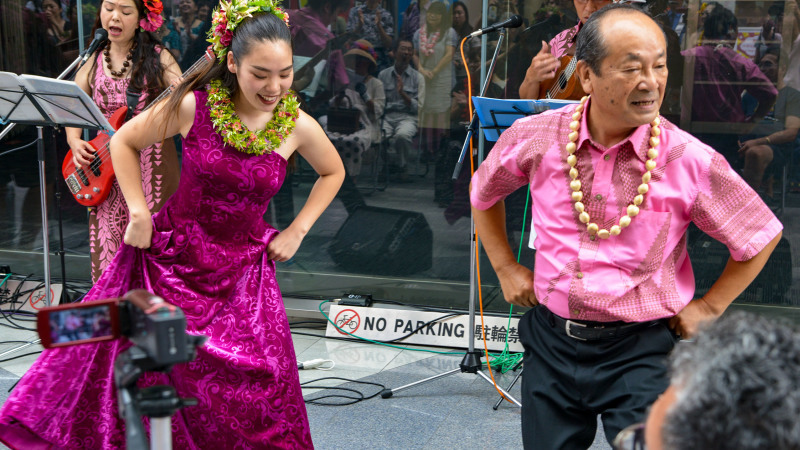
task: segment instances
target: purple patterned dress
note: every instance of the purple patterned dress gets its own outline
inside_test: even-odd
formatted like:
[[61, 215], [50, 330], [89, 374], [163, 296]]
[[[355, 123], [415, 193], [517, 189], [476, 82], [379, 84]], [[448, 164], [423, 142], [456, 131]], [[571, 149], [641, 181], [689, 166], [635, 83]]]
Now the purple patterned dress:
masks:
[[[151, 249], [141, 250], [123, 244], [113, 262], [86, 296], [85, 301], [118, 297], [135, 288], [144, 288], [181, 307], [187, 318], [188, 332], [210, 336], [194, 362], [175, 366], [170, 374], [148, 373], [140, 380], [140, 387], [166, 383], [175, 387], [181, 397], [196, 397], [200, 404], [179, 410], [172, 420], [173, 446], [180, 449], [313, 448], [288, 322], [276, 278], [274, 262], [267, 258], [266, 246], [279, 232], [262, 220], [270, 199], [278, 191], [285, 177], [286, 162], [277, 152], [261, 156], [247, 155], [225, 144], [213, 129], [206, 104], [207, 93], [195, 92], [197, 106], [194, 123], [184, 142], [183, 165], [179, 187], [160, 212], [153, 216], [154, 230]], [[124, 425], [118, 414], [112, 364], [117, 354], [131, 345], [121, 340], [46, 350], [19, 383], [0, 412], [0, 439], [14, 448], [124, 448]]]

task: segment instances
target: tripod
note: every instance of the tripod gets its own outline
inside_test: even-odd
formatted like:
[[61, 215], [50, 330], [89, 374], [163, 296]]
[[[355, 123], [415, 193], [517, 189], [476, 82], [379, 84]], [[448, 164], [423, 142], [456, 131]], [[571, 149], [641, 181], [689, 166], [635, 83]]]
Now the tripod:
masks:
[[[183, 407], [197, 405], [197, 400], [193, 398], [180, 398], [173, 386], [161, 385], [140, 389], [135, 384], [145, 370], [168, 371], [170, 367], [152, 367], [152, 362], [141, 348], [134, 346], [120, 354], [115, 361], [114, 371], [115, 381], [118, 387], [118, 400], [120, 412], [126, 423], [126, 444], [129, 449], [140, 450], [168, 450], [172, 448], [171, 416]], [[151, 430], [149, 446], [141, 420], [142, 415], [149, 417]], [[202, 337], [194, 341], [192, 345], [201, 345], [206, 338]]]
[[[469, 373], [477, 375], [496, 387], [504, 397], [521, 407], [521, 403], [512, 396], [504, 389], [496, 385], [492, 379], [482, 371], [481, 352], [474, 347], [475, 335], [475, 310], [477, 286], [477, 266], [476, 262], [477, 252], [476, 245], [472, 242], [477, 242], [474, 221], [471, 217], [470, 229], [472, 240], [470, 247], [470, 259], [471, 263], [470, 272], [469, 319], [468, 349], [463, 357], [458, 369], [452, 370], [439, 374], [393, 389], [384, 389], [381, 393], [381, 397], [385, 399], [391, 397], [397, 392], [457, 373]], [[459, 160], [455, 168], [453, 179], [458, 178], [472, 136], [476, 131], [479, 123], [477, 113], [473, 113]], [[491, 82], [499, 51], [506, 34], [505, 28], [501, 28], [499, 37], [486, 78], [482, 87], [480, 96], [484, 96]]]

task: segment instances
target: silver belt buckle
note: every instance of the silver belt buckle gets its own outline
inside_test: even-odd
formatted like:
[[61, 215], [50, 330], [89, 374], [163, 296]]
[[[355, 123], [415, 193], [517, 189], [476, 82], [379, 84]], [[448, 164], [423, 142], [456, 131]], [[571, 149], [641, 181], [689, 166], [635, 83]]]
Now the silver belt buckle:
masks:
[[584, 324], [579, 323], [571, 321], [572, 320], [567, 319], [565, 325], [565, 331], [567, 335], [568, 336], [572, 338], [577, 340], [586, 341], [587, 339], [576, 336], [571, 333], [571, 331], [570, 326], [573, 325], [582, 327], [586, 328], [587, 326]]

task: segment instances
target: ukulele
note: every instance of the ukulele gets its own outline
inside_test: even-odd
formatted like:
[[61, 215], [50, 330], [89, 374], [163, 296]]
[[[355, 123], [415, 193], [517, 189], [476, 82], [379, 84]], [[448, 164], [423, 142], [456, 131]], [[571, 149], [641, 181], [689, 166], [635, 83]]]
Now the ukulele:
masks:
[[[86, 166], [76, 168], [72, 160], [72, 149], [68, 152], [62, 164], [62, 174], [71, 193], [78, 203], [88, 207], [96, 206], [104, 201], [109, 195], [115, 176], [110, 156], [109, 143], [112, 133], [106, 130], [101, 130], [89, 143], [96, 151], [94, 159]], [[182, 79], [196, 71], [207, 61], [214, 61], [214, 55], [210, 46], [203, 56], [181, 75]], [[115, 131], [123, 125], [128, 108], [124, 106], [115, 111], [109, 119], [109, 123]], [[146, 110], [173, 91], [175, 86], [171, 85], [145, 108]]]
[[539, 99], [579, 100], [586, 94], [577, 78], [574, 74], [577, 65], [577, 61], [573, 55], [565, 55], [560, 58], [561, 65], [553, 79], [544, 80], [540, 84]]

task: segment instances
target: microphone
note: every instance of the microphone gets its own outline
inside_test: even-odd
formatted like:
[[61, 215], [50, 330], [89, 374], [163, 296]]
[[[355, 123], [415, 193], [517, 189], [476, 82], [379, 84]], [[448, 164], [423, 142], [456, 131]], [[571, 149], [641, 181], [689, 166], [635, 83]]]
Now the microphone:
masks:
[[504, 21], [496, 23], [485, 28], [477, 30], [469, 35], [470, 38], [493, 32], [498, 30], [502, 28], [516, 28], [521, 26], [523, 22], [522, 17], [518, 15], [514, 15]]
[[85, 51], [80, 63], [81, 67], [85, 63], [94, 52], [103, 44], [107, 41], [108, 37], [108, 32], [102, 28], [98, 28], [95, 33], [93, 40]]

